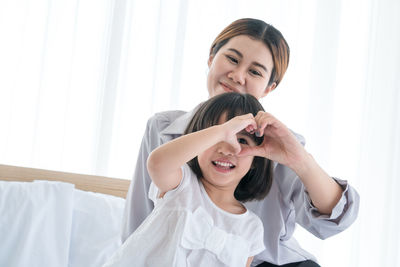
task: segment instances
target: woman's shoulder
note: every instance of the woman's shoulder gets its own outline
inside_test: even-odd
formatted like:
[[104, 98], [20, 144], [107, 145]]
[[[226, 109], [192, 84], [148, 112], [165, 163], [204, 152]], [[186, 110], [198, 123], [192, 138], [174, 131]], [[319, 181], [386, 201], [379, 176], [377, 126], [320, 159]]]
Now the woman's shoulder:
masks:
[[178, 118], [182, 116], [187, 113], [186, 111], [178, 110], [172, 110], [168, 111], [165, 111], [156, 113], [148, 119], [147, 123], [147, 127], [151, 129], [154, 128], [158, 129], [158, 131], [162, 130], [166, 128], [170, 125]]
[[178, 110], [170, 110], [168, 111], [164, 111], [155, 113], [154, 115], [150, 117], [148, 121], [151, 122], [171, 122], [178, 118], [179, 117], [187, 113], [186, 111]]

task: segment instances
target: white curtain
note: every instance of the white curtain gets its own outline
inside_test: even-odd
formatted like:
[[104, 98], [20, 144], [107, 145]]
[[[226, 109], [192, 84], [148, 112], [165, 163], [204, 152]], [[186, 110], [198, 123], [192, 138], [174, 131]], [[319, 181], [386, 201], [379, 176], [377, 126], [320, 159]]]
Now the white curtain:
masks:
[[303, 1], [295, 0], [203, 0], [136, 1], [132, 0], [0, 0], [0, 164], [7, 164], [103, 175], [130, 179], [135, 167], [136, 158], [147, 119], [155, 112], [171, 109], [189, 110], [207, 97], [206, 83], [208, 50], [213, 39], [229, 22], [242, 17], [252, 17], [262, 19], [278, 28], [286, 38], [291, 48], [290, 66], [280, 86], [262, 102], [267, 109], [293, 129], [306, 137], [306, 148], [331, 175], [346, 179], [358, 190], [361, 196], [360, 212], [356, 223], [343, 233], [322, 242], [299, 228], [296, 235], [305, 248], [316, 255], [322, 266], [400, 266], [399, 202], [400, 152], [400, 4], [398, 0]]

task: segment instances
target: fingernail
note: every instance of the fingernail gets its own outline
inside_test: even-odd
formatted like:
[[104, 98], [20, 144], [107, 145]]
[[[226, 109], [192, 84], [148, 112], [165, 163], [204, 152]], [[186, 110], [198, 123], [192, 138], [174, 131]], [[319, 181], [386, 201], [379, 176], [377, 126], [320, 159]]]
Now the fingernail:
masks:
[[260, 137], [261, 135], [259, 131], [256, 131], [255, 134], [257, 137]]

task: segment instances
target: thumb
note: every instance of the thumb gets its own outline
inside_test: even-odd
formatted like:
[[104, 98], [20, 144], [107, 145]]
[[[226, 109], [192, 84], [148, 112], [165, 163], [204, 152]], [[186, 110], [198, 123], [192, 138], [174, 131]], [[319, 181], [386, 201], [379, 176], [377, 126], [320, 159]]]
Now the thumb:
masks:
[[240, 154], [242, 150], [241, 146], [237, 143], [233, 143], [235, 144], [232, 144], [232, 147], [234, 151], [234, 155], [240, 155]]
[[260, 147], [256, 146], [252, 147], [246, 147], [242, 148], [242, 149], [238, 155], [241, 156], [262, 156], [262, 149]]
[[236, 136], [233, 137], [235, 138], [228, 138], [225, 142], [230, 145], [231, 149], [231, 152], [235, 154], [233, 155], [238, 155], [241, 151], [241, 147], [237, 140]]

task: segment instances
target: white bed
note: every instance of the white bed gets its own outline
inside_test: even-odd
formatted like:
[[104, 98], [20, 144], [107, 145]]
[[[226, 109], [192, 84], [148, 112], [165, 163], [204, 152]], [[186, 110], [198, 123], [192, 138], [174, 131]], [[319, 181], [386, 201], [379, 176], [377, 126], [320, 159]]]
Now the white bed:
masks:
[[125, 197], [130, 182], [126, 180], [37, 169], [0, 165], [0, 266], [12, 267], [17, 266], [59, 267], [66, 266], [81, 267], [100, 266], [121, 245], [119, 240]]

